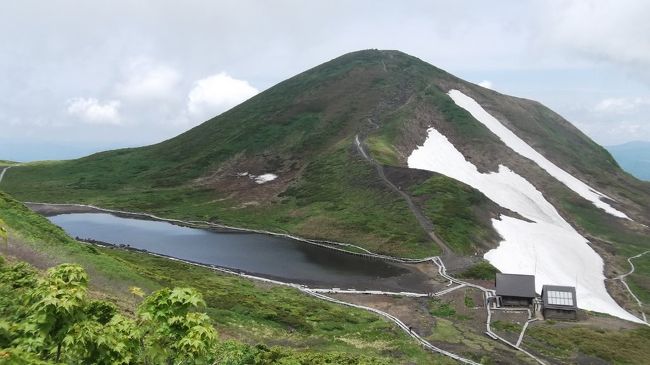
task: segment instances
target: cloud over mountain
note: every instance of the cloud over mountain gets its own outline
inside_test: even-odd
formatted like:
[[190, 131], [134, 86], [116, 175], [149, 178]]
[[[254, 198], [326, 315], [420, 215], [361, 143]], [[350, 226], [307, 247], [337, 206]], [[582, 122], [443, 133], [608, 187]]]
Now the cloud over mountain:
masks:
[[122, 97], [134, 101], [162, 100], [173, 96], [181, 79], [181, 75], [173, 68], [164, 64], [157, 63], [148, 58], [138, 58], [131, 61], [124, 72], [126, 78], [117, 84], [115, 88], [116, 93]]
[[225, 71], [196, 81], [188, 95], [187, 106], [188, 112], [195, 117], [208, 118], [220, 113], [230, 108], [255, 95], [259, 92], [256, 88], [250, 85], [247, 81], [236, 79], [230, 76]]
[[119, 110], [121, 102], [113, 100], [102, 102], [94, 98], [74, 98], [69, 100], [68, 101], [67, 112], [68, 114], [76, 117], [83, 122], [91, 124], [120, 124], [121, 120]]

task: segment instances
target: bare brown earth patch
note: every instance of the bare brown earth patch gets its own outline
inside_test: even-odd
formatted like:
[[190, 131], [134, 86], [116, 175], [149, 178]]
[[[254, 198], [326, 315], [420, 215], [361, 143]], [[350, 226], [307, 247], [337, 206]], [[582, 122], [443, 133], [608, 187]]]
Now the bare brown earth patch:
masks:
[[[196, 186], [208, 187], [241, 204], [247, 204], [263, 204], [272, 201], [277, 195], [286, 190], [287, 186], [298, 176], [301, 168], [301, 161], [296, 160], [284, 159], [278, 156], [266, 155], [247, 157], [240, 154], [224, 163], [214, 172], [195, 180]], [[273, 174], [278, 177], [273, 180], [260, 183], [255, 178], [265, 174]]]
[[61, 263], [62, 262], [44, 253], [31, 248], [28, 244], [26, 244], [23, 238], [10, 234], [6, 246], [4, 243], [0, 243], [0, 253], [6, 256], [12, 260], [24, 261], [27, 262], [39, 270], [43, 270]]
[[404, 167], [390, 166], [384, 166], [384, 172], [387, 178], [394, 184], [399, 188], [405, 188], [422, 183], [435, 174], [435, 173], [428, 171], [424, 170], [412, 169]]
[[81, 213], [93, 213], [100, 212], [102, 211], [88, 206], [66, 205], [44, 204], [25, 204], [33, 211], [45, 216], [51, 216], [60, 214]]

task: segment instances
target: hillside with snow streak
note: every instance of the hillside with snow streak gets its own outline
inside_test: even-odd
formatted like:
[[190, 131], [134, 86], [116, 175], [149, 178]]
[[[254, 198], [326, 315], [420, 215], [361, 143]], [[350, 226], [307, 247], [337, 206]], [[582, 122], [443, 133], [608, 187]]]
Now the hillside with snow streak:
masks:
[[464, 182], [482, 192], [490, 199], [501, 206], [517, 213], [530, 221], [504, 216], [492, 220], [492, 224], [503, 239], [499, 246], [485, 254], [485, 258], [504, 273], [536, 274], [536, 290], [540, 293], [542, 285], [575, 285], [577, 289], [578, 306], [584, 309], [607, 313], [617, 317], [636, 322], [640, 320], [620, 307], [607, 292], [604, 282], [604, 264], [602, 258], [588, 245], [588, 241], [561, 217], [553, 205], [547, 201], [541, 192], [527, 180], [501, 164], [498, 172], [480, 173], [476, 167], [464, 157], [446, 137], [434, 129], [430, 127], [426, 141], [412, 152], [408, 159], [408, 167], [437, 172]]
[[457, 90], [451, 90], [448, 94], [456, 104], [470, 113], [474, 118], [485, 126], [493, 133], [507, 146], [522, 156], [527, 158], [533, 161], [553, 177], [584, 198], [590, 201], [596, 206], [602, 209], [612, 215], [621, 218], [628, 218], [626, 214], [614, 208], [610, 205], [602, 200], [604, 198], [611, 199], [568, 173], [543, 156], [501, 123], [480, 106], [475, 100], [468, 96]]

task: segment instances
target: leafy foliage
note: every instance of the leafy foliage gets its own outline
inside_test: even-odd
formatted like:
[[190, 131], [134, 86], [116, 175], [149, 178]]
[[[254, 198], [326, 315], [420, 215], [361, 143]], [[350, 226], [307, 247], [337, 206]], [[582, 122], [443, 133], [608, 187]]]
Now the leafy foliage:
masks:
[[79, 265], [65, 264], [52, 268], [41, 279], [27, 264], [0, 265], [0, 278], [18, 278], [16, 283], [4, 280], [0, 281], [0, 293], [4, 299], [0, 321], [0, 364], [50, 364], [64, 362], [70, 364], [123, 365], [136, 364], [228, 364], [233, 365], [306, 364], [384, 365], [386, 361], [366, 356], [334, 352], [328, 353], [298, 352], [281, 347], [253, 346], [234, 341], [219, 342], [210, 317], [197, 310], [206, 305], [202, 295], [193, 288], [163, 288], [146, 297], [139, 306], [135, 317], [131, 318], [119, 313], [114, 304], [103, 301], [89, 301], [87, 295], [88, 275]]
[[185, 363], [191, 360], [196, 364], [209, 363], [215, 350], [216, 332], [210, 323], [209, 317], [203, 313], [189, 312], [195, 308], [206, 305], [201, 295], [193, 288], [167, 288], [157, 291], [146, 298], [139, 308], [138, 315], [140, 324], [143, 328], [145, 347], [157, 349], [146, 355], [148, 362], [155, 363], [178, 362]]
[[[88, 276], [82, 267], [71, 264], [62, 264], [48, 270], [45, 276], [37, 280], [35, 272], [23, 263], [2, 268], [0, 273], [3, 310], [0, 325], [0, 346], [12, 348], [0, 354], [18, 363], [24, 360], [27, 364], [34, 358], [72, 363], [114, 364], [153, 363], [195, 364], [210, 363], [215, 356], [217, 335], [208, 315], [193, 311], [204, 304], [201, 294], [190, 288], [161, 289], [145, 299], [138, 310], [138, 318], [130, 319], [118, 313], [115, 305], [102, 301], [89, 301], [87, 297]], [[21, 300], [7, 300], [18, 296]], [[10, 334], [15, 330], [16, 335]]]
[[86, 320], [75, 324], [65, 338], [64, 342], [67, 350], [66, 357], [69, 363], [85, 364], [90, 363], [101, 365], [107, 364], [132, 364], [137, 362], [138, 355], [142, 350], [140, 346], [139, 330], [135, 322], [116, 313], [106, 325], [92, 320]]
[[50, 358], [54, 346], [56, 349], [55, 360], [59, 362], [64, 338], [74, 324], [84, 318], [84, 310], [86, 306], [88, 276], [79, 265], [63, 264], [54, 268], [49, 269], [46, 275], [28, 295], [29, 310], [30, 314], [27, 320], [28, 324], [24, 326], [25, 334], [29, 335], [29, 340], [23, 343], [27, 348], [35, 352], [41, 353], [44, 358]]
[[135, 297], [143, 298], [145, 294], [143, 290], [140, 288], [135, 286], [131, 286], [130, 288], [129, 286], [129, 292]]

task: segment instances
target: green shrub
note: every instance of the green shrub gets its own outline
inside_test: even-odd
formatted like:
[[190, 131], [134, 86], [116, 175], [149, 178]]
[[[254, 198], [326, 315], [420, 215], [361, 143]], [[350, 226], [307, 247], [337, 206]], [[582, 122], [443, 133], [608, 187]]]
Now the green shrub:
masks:
[[463, 271], [458, 274], [458, 277], [462, 278], [484, 280], [494, 280], [499, 270], [493, 266], [487, 261], [483, 260], [478, 263]]

